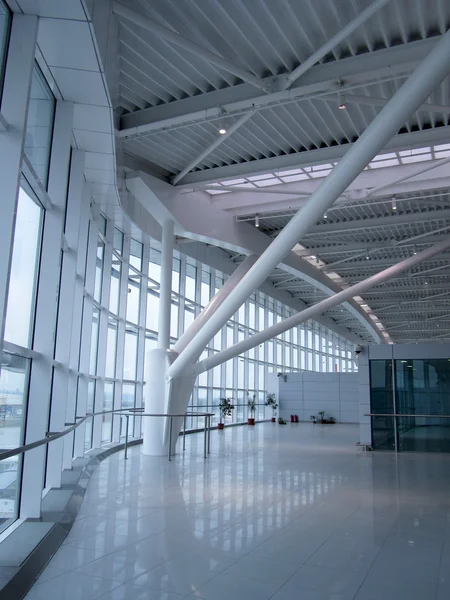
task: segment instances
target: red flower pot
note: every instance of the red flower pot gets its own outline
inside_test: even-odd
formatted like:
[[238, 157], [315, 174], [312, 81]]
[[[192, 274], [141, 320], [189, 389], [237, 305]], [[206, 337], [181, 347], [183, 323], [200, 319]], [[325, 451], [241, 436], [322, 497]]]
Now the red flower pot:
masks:
[[290, 415], [290, 422], [292, 423], [296, 422], [295, 421], [294, 415]]
[[221, 430], [225, 429], [224, 428], [224, 423], [219, 423], [218, 425], [218, 429]]
[[276, 422], [276, 418], [274, 417], [272, 417], [271, 420], [271, 422], [275, 423]]
[[253, 418], [248, 418], [248, 425], [254, 426], [255, 424], [255, 419]]

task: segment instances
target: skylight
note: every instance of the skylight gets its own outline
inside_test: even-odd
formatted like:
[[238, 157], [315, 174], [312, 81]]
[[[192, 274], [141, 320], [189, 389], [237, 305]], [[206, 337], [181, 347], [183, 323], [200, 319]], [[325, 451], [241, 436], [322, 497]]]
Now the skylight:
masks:
[[[311, 179], [326, 177], [337, 164], [336, 162], [309, 166], [270, 173], [265, 173], [242, 178], [223, 181], [212, 184], [208, 187], [214, 186], [236, 187], [238, 191], [243, 188], [262, 188]], [[365, 170], [386, 168], [414, 163], [450, 158], [450, 144], [440, 144], [440, 145], [388, 152], [375, 156]], [[211, 195], [227, 192], [208, 189], [204, 190]]]

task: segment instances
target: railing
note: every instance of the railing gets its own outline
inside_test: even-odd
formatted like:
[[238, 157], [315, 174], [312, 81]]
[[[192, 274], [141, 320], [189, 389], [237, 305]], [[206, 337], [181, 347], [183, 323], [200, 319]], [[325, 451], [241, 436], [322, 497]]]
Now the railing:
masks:
[[363, 416], [378, 417], [391, 417], [398, 418], [402, 417], [406, 418], [417, 417], [440, 418], [446, 419], [450, 419], [449, 415], [426, 414], [408, 414], [388, 413], [368, 413]]
[[107, 414], [119, 414], [121, 418], [126, 418], [125, 445], [125, 459], [127, 458], [129, 439], [129, 419], [131, 416], [152, 417], [166, 417], [170, 418], [169, 427], [169, 442], [168, 455], [169, 461], [171, 461], [172, 451], [172, 440], [173, 418], [183, 418], [183, 450], [185, 450], [186, 422], [186, 417], [191, 416], [204, 417], [204, 459], [210, 452], [211, 417], [216, 413], [202, 412], [193, 412], [181, 414], [144, 413], [142, 408], [137, 409], [120, 409], [91, 413], [83, 417], [76, 417], [76, 423], [65, 423], [68, 428], [60, 432], [48, 432], [45, 438], [18, 447], [13, 449], [0, 452], [0, 461], [19, 455], [31, 450], [50, 443], [70, 433], [76, 429], [88, 419]]

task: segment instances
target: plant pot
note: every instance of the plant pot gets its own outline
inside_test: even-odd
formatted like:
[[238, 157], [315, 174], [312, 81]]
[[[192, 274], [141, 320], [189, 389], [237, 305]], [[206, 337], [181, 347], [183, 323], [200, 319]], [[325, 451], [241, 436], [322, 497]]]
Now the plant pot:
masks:
[[274, 417], [272, 417], [271, 420], [271, 422], [275, 423], [276, 422], [276, 418]]
[[224, 423], [219, 423], [218, 425], [218, 429], [221, 430], [225, 429], [224, 428]]
[[254, 426], [255, 424], [255, 418], [248, 418], [248, 425]]

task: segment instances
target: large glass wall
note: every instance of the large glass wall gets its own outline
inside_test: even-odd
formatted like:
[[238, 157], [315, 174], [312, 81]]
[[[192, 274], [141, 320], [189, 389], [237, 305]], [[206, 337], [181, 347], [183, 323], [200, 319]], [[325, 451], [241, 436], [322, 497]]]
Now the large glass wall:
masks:
[[[161, 249], [159, 243], [139, 234], [123, 214], [116, 218], [103, 215], [84, 179], [84, 155], [68, 142], [73, 140], [69, 106], [60, 107], [51, 90], [58, 94], [57, 85], [49, 85], [38, 65], [30, 52], [22, 67], [28, 73], [29, 103], [23, 103], [22, 116], [24, 127], [23, 153], [16, 159], [15, 172], [3, 172], [1, 177], [13, 180], [10, 188], [16, 191], [8, 205], [10, 228], [6, 251], [0, 256], [0, 263], [7, 287], [2, 303], [4, 322], [0, 368], [0, 451], [43, 438], [50, 432], [63, 431], [68, 424], [96, 412], [111, 411], [87, 420], [59, 444], [50, 444], [47, 450], [0, 462], [0, 530], [17, 517], [39, 518], [43, 489], [61, 485], [61, 468], [71, 468], [71, 459], [120, 441], [125, 432], [125, 420], [112, 411], [142, 407], [145, 387], [145, 355], [156, 343], [158, 331]], [[265, 418], [266, 373], [306, 370], [349, 372], [356, 369], [349, 342], [316, 323], [308, 322], [198, 377], [189, 403], [192, 409], [217, 411], [220, 396], [232, 397], [236, 407], [231, 422], [246, 422], [248, 395], [257, 398], [257, 419]], [[173, 261], [170, 338], [172, 347], [224, 283], [228, 274], [176, 251]], [[294, 314], [294, 306], [288, 306], [257, 290], [206, 347], [201, 358], [206, 358]], [[9, 19], [0, 0], [0, 72], [9, 34]], [[130, 418], [130, 435], [141, 436], [141, 418]], [[16, 136], [18, 132], [8, 129], [2, 136]], [[198, 424], [193, 418], [187, 425], [194, 429]]]
[[[306, 370], [326, 372], [350, 372], [357, 369], [351, 353], [353, 345], [316, 322], [307, 322], [250, 351], [198, 377], [190, 402], [190, 408], [194, 411], [213, 410], [218, 415], [217, 407], [221, 396], [232, 397], [236, 408], [228, 422], [242, 422], [247, 420], [247, 408], [248, 396], [255, 396], [257, 403], [256, 418], [265, 417], [266, 373]], [[214, 295], [222, 286], [227, 277], [224, 273], [180, 253], [175, 253], [173, 273], [171, 339], [172, 346]], [[200, 358], [206, 358], [294, 314], [293, 309], [258, 291], [253, 294], [221, 331], [210, 342]], [[146, 327], [146, 351], [156, 346], [159, 305], [159, 293], [161, 256], [159, 243], [150, 241], [150, 251]], [[196, 418], [188, 421], [188, 427], [197, 427]]]
[[450, 452], [450, 417], [450, 398], [450, 359], [404, 359], [400, 360], [370, 360], [371, 394], [371, 413], [407, 415], [396, 419], [388, 416], [372, 418], [373, 444], [375, 448], [392, 450], [396, 448], [402, 451]]

